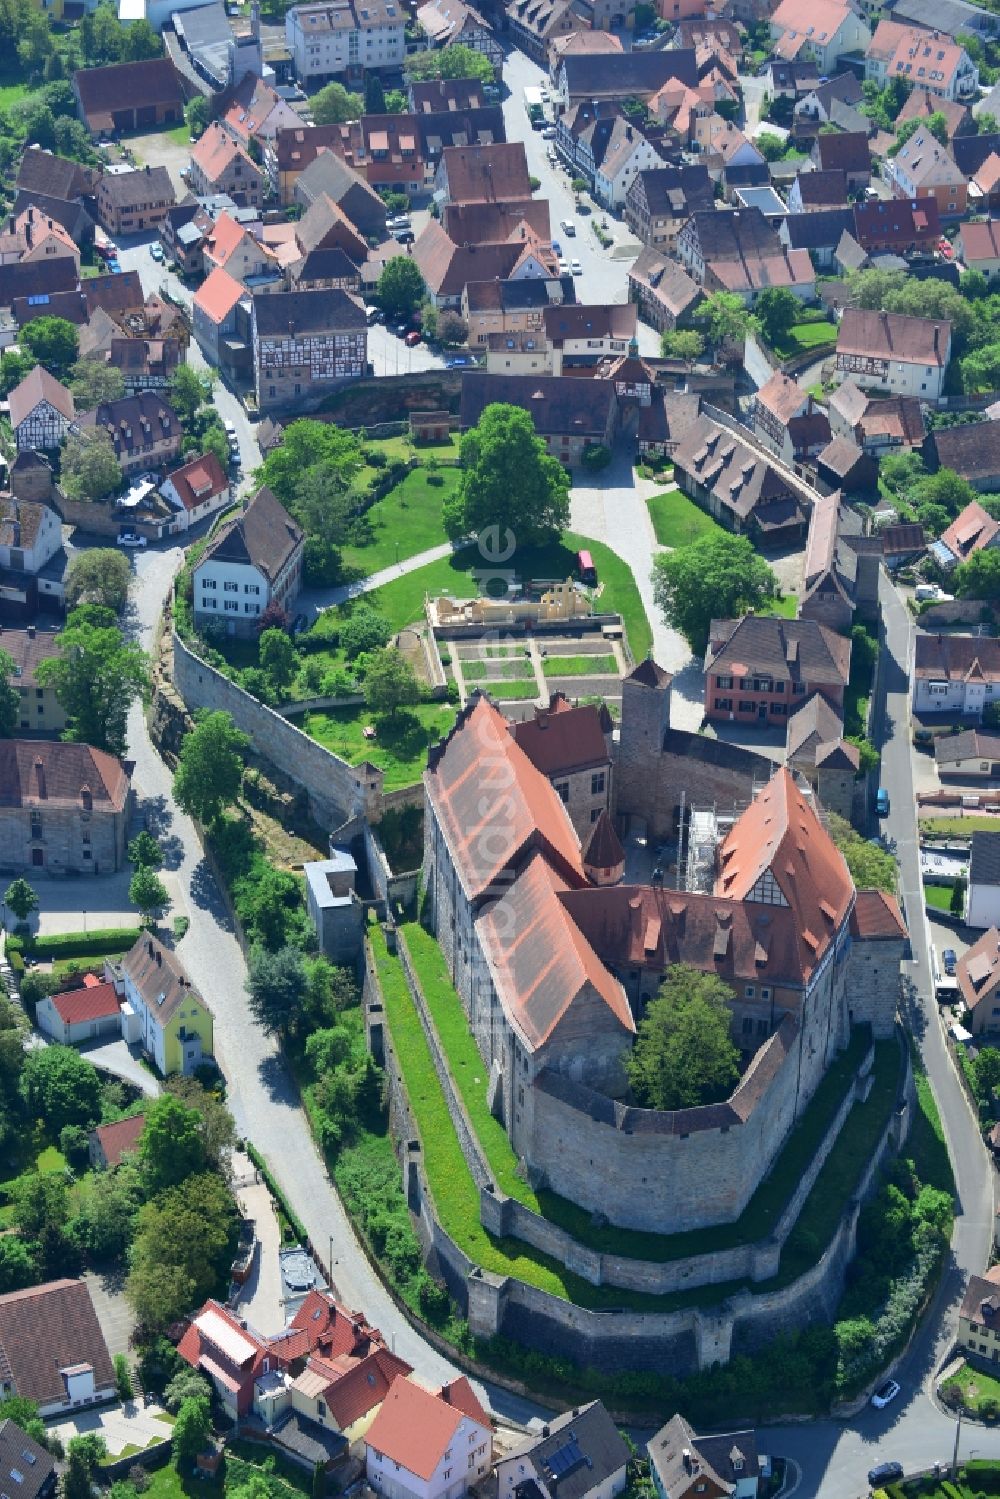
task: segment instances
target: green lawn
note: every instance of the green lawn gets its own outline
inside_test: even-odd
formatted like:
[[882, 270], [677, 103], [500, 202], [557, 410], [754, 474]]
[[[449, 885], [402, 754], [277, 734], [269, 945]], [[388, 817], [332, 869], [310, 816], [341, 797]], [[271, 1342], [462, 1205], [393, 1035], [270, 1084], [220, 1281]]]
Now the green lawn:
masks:
[[1000, 831], [1000, 818], [986, 814], [961, 817], [922, 817], [918, 819], [920, 835], [937, 838], [946, 837], [970, 838], [975, 831]]
[[797, 596], [793, 593], [785, 593], [782, 597], [770, 600], [759, 608], [759, 613], [791, 619], [796, 617], [798, 602]]
[[[959, 1467], [957, 1475], [957, 1483], [947, 1480], [937, 1483], [927, 1480], [914, 1480], [904, 1484], [892, 1486], [892, 1491], [901, 1493], [907, 1499], [963, 1499], [982, 1499], [983, 1494], [996, 1494], [1000, 1489], [1000, 1463], [974, 1459]], [[885, 1490], [877, 1490], [877, 1494], [884, 1494]]]
[[[196, 1477], [192, 1474], [180, 1475], [173, 1460], [165, 1466], [149, 1474], [149, 1486], [144, 1492], [152, 1499], [218, 1499], [237, 1490], [259, 1474], [265, 1479], [270, 1499], [298, 1499], [302, 1492], [311, 1492], [311, 1475], [297, 1476], [299, 1481], [291, 1480], [290, 1466], [279, 1457], [273, 1472], [262, 1467], [267, 1460], [274, 1466], [274, 1457], [263, 1445], [255, 1462], [242, 1461], [230, 1455], [228, 1443], [222, 1481]], [[242, 1442], [237, 1445], [242, 1449], [250, 1445]]]
[[23, 100], [29, 92], [29, 84], [22, 82], [0, 84], [0, 110], [7, 112], [15, 105]]
[[802, 322], [792, 326], [786, 339], [776, 342], [773, 346], [776, 353], [784, 360], [806, 351], [834, 345], [837, 338], [837, 327], [831, 322], [824, 320]]
[[939, 910], [949, 911], [952, 894], [952, 887], [932, 884], [924, 882], [923, 889], [925, 904]]
[[540, 697], [537, 685], [534, 681], [519, 681], [507, 682], [496, 681], [481, 683], [484, 691], [490, 694], [497, 702], [510, 702], [518, 700], [531, 700]]
[[[785, 1146], [774, 1170], [756, 1191], [741, 1218], [729, 1225], [668, 1235], [594, 1226], [589, 1212], [545, 1189], [535, 1193], [517, 1172], [517, 1161], [503, 1126], [490, 1113], [486, 1098], [487, 1074], [460, 1001], [452, 985], [438, 943], [415, 922], [402, 932], [437, 1032], [479, 1142], [501, 1189], [595, 1250], [659, 1262], [724, 1249], [761, 1239], [771, 1233], [853, 1080], [868, 1044], [867, 1033], [856, 1031], [847, 1050], [835, 1060]], [[893, 1097], [898, 1071], [898, 1051], [894, 1043], [875, 1050], [883, 1088], [874, 1088], [869, 1100], [878, 1098], [872, 1109], [856, 1105], [848, 1119], [856, 1128], [850, 1132], [846, 1125], [829, 1160], [834, 1162], [821, 1193], [814, 1186], [800, 1220], [822, 1232], [830, 1205], [838, 1218], [851, 1183], [858, 1179], [866, 1139], [869, 1145], [889, 1091]], [[821, 1241], [823, 1247], [833, 1233], [832, 1226]]]
[[570, 677], [594, 675], [611, 676], [618, 676], [618, 667], [614, 656], [559, 656], [549, 655], [543, 659], [543, 672], [548, 677]]
[[164, 138], [176, 145], [186, 146], [190, 143], [190, 139], [192, 132], [186, 122], [183, 122], [169, 129], [162, 132]]
[[467, 683], [480, 682], [504, 683], [519, 680], [527, 680], [534, 681], [534, 671], [531, 661], [522, 656], [518, 657], [491, 657], [484, 660], [463, 660], [460, 664], [463, 675]]
[[673, 548], [685, 546], [705, 535], [722, 529], [714, 519], [680, 491], [675, 489], [650, 498], [647, 504], [657, 541], [661, 545]]
[[[454, 723], [455, 709], [449, 704], [440, 705], [422, 703], [399, 714], [396, 721], [384, 717], [376, 720], [366, 707], [349, 708], [306, 714], [302, 728], [311, 737], [353, 765], [368, 761], [384, 771], [385, 777], [384, 789], [388, 791], [418, 783], [425, 765], [428, 746], [442, 737]], [[369, 740], [363, 736], [363, 728], [371, 723], [376, 726], [376, 738]]]
[[386, 454], [390, 459], [407, 459], [414, 456], [424, 463], [431, 459], [440, 460], [457, 460], [459, 456], [459, 434], [451, 434], [445, 442], [413, 442], [409, 436], [379, 439], [368, 439], [365, 444], [367, 448], [379, 450]]
[[987, 1373], [966, 1363], [957, 1373], [944, 1382], [941, 1389], [956, 1388], [961, 1390], [966, 1409], [977, 1412], [981, 1402], [990, 1402], [995, 1406], [1000, 1404], [1000, 1380]]
[[[344, 546], [343, 555], [348, 567], [366, 576], [447, 541], [442, 518], [442, 506], [458, 486], [458, 469], [444, 468], [433, 475], [425, 468], [416, 468], [388, 495], [367, 510], [356, 528], [359, 533], [357, 542]], [[440, 484], [428, 483], [431, 477], [442, 479]]]
[[40, 1173], [49, 1173], [65, 1171], [68, 1163], [65, 1157], [55, 1145], [49, 1145], [38, 1153], [35, 1164], [35, 1169]]
[[[652, 633], [638, 589], [628, 564], [603, 543], [566, 531], [560, 541], [541, 547], [519, 549], [509, 564], [521, 578], [565, 578], [575, 575], [577, 551], [590, 550], [600, 579], [594, 606], [603, 612], [618, 612], [622, 617], [634, 659], [641, 660], [652, 646]], [[448, 594], [460, 599], [477, 596], [476, 570], [489, 572], [475, 545], [469, 545], [453, 555], [419, 568], [365, 595], [365, 599], [380, 610], [396, 631], [422, 617], [425, 595]], [[351, 610], [349, 605], [328, 612], [333, 626]]]

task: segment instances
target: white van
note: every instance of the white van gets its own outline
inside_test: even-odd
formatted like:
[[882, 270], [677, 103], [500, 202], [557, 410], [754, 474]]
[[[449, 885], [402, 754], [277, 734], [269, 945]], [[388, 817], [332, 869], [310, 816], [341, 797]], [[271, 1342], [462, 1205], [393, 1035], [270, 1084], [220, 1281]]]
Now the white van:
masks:
[[561, 222], [560, 227], [568, 237], [574, 237], [576, 234], [576, 229], [575, 222], [570, 219], [566, 219]]

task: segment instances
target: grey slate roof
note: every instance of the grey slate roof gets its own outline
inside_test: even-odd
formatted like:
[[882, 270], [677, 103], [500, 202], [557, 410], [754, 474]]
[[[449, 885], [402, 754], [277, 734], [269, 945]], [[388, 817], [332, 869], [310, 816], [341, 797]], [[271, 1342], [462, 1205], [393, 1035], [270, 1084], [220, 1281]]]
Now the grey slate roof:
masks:
[[978, 831], [972, 834], [971, 846], [970, 881], [972, 885], [980, 884], [1000, 886], [1000, 832]]
[[801, 249], [814, 250], [837, 247], [843, 234], [850, 235], [854, 225], [853, 209], [848, 207], [837, 207], [787, 215], [785, 221], [785, 230], [781, 238], [786, 238], [790, 249]]
[[309, 332], [362, 328], [368, 326], [363, 307], [342, 289], [264, 293], [253, 298], [253, 315], [258, 334], [266, 336], [298, 336]]
[[594, 1489], [598, 1489], [627, 1464], [629, 1454], [623, 1438], [602, 1403], [595, 1401], [577, 1410], [568, 1412], [550, 1422], [548, 1436], [530, 1440], [513, 1449], [509, 1458], [529, 1457], [551, 1491], [555, 1490], [557, 1473], [559, 1499], [581, 1499]]
[[303, 532], [269, 489], [263, 486], [251, 500], [244, 511], [223, 527], [203, 553], [199, 567], [212, 560], [228, 561], [257, 567], [270, 580], [278, 575], [292, 553], [302, 540]]
[[39, 1499], [53, 1489], [55, 1478], [55, 1464], [50, 1454], [9, 1418], [0, 1423], [0, 1487], [6, 1494], [16, 1493], [19, 1499]]

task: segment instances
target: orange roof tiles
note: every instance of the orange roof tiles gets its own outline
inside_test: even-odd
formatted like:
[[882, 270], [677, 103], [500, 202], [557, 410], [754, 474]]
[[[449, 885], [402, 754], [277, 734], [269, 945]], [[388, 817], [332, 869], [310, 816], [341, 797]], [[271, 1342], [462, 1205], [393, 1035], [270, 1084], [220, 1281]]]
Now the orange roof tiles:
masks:
[[194, 298], [194, 306], [200, 310], [215, 323], [222, 323], [244, 294], [244, 287], [219, 266], [213, 270], [199, 289]]
[[120, 1012], [120, 1002], [112, 983], [106, 982], [91, 986], [85, 986], [52, 996], [52, 1004], [65, 1024], [74, 1025], [109, 1017]]
[[259, 175], [258, 170], [248, 156], [219, 121], [212, 121], [191, 150], [191, 160], [211, 183], [217, 182], [232, 162], [238, 158], [249, 168], [251, 175]]
[[118, 1165], [126, 1154], [136, 1152], [145, 1122], [144, 1115], [138, 1114], [111, 1124], [99, 1126], [95, 1132], [108, 1167], [112, 1169]]
[[767, 786], [744, 811], [721, 846], [715, 893], [733, 900], [774, 903], [775, 886], [781, 903], [790, 907], [795, 914], [799, 938], [810, 950], [802, 955], [806, 969], [815, 960], [849, 912], [854, 894], [853, 882], [843, 857], [785, 768], [780, 768]]
[[409, 1379], [396, 1379], [367, 1434], [367, 1446], [425, 1481], [432, 1477], [463, 1420], [468, 1419], [462, 1411]]
[[503, 715], [485, 697], [476, 695], [445, 741], [430, 753], [424, 784], [466, 892], [472, 900], [484, 895], [504, 869], [531, 844], [546, 849], [559, 869], [572, 884], [584, 882], [578, 841], [565, 807], [548, 780], [538, 772], [511, 735]]
[[577, 1025], [584, 1024], [591, 1035], [611, 1028], [625, 1039], [636, 1027], [622, 986], [606, 968], [556, 895], [568, 888], [540, 854], [534, 856], [500, 901], [481, 917], [477, 926], [500, 1000], [511, 1024], [533, 1052], [550, 1040], [573, 1009]]

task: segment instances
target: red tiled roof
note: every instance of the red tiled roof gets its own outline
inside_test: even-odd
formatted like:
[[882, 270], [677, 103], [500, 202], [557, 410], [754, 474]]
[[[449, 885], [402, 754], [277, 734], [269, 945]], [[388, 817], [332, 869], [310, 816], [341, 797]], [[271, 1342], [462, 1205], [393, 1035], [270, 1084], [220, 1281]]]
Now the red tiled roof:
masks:
[[864, 940], [876, 940], [880, 938], [906, 938], [906, 929], [898, 904], [894, 897], [880, 890], [862, 890], [857, 892], [851, 923], [852, 935]]
[[119, 1165], [124, 1155], [136, 1152], [145, 1122], [144, 1115], [138, 1114], [111, 1124], [99, 1126], [95, 1132], [109, 1169]]
[[369, 1449], [385, 1456], [425, 1481], [431, 1478], [465, 1416], [463, 1412], [409, 1379], [396, 1379], [367, 1434], [366, 1439]]
[[114, 1386], [114, 1370], [86, 1281], [63, 1279], [0, 1296], [0, 1374], [12, 1385], [14, 1393], [44, 1406], [66, 1400], [66, 1387], [61, 1370], [86, 1363], [93, 1368], [95, 1390], [112, 1393]]
[[186, 509], [191, 510], [204, 503], [208, 498], [216, 496], [228, 487], [228, 480], [216, 454], [209, 452], [193, 459], [188, 463], [170, 474], [169, 479]]
[[65, 1024], [73, 1025], [108, 1017], [120, 1011], [120, 1002], [112, 983], [106, 982], [93, 987], [86, 986], [52, 996], [52, 1004]]
[[194, 305], [203, 312], [215, 323], [222, 323], [245, 292], [244, 287], [220, 267], [215, 267], [194, 296]]
[[490, 1417], [479, 1401], [470, 1383], [464, 1375], [456, 1376], [449, 1384], [442, 1385], [438, 1393], [439, 1397], [474, 1420], [488, 1427], [490, 1423]]
[[[481, 897], [519, 852], [532, 844], [547, 849], [554, 863], [571, 883], [583, 883], [579, 845], [566, 809], [550, 783], [533, 765], [509, 732], [506, 720], [487, 698], [477, 695], [458, 719], [447, 739], [430, 753], [425, 778], [427, 793], [448, 843], [455, 866], [470, 898]], [[483, 799], [483, 777], [488, 773], [494, 784], [505, 784], [505, 797]]]
[[[412, 1373], [412, 1367], [385, 1347], [378, 1347], [344, 1373], [331, 1369], [332, 1381], [323, 1394], [331, 1414], [342, 1431], [382, 1403], [394, 1384]], [[314, 1359], [310, 1361], [310, 1369], [323, 1362]]]

